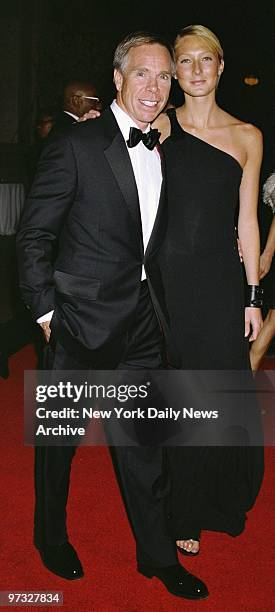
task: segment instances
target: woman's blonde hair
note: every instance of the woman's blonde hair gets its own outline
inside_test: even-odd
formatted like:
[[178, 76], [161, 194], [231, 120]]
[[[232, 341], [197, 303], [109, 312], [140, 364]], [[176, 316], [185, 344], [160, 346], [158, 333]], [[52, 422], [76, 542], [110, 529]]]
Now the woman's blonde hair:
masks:
[[178, 34], [175, 40], [174, 47], [176, 53], [179, 44], [181, 40], [187, 36], [196, 36], [200, 38], [207, 44], [209, 48], [214, 54], [218, 56], [220, 62], [225, 57], [219, 40], [215, 34], [211, 30], [204, 26], [200, 25], [191, 25], [182, 29]]

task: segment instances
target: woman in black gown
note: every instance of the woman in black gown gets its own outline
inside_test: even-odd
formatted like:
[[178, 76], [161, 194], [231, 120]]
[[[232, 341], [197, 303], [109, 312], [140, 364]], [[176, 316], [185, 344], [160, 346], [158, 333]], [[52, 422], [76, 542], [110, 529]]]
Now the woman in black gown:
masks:
[[[235, 216], [239, 204], [238, 229], [248, 286], [255, 286], [247, 292], [256, 291], [259, 284], [259, 236], [257, 220], [258, 183], [262, 152], [262, 138], [258, 129], [231, 116], [218, 107], [215, 100], [215, 92], [224, 67], [223, 54], [219, 41], [211, 31], [202, 26], [189, 26], [178, 35], [175, 45], [176, 77], [185, 95], [185, 104], [160, 116], [155, 123], [161, 133], [167, 169], [168, 199], [168, 227], [163, 278], [173, 339], [181, 359], [181, 369], [208, 370], [222, 369], [241, 370], [250, 368], [249, 359], [248, 340], [255, 340], [262, 325], [260, 308], [252, 306], [250, 298], [245, 309], [243, 276], [236, 239]], [[180, 549], [190, 554], [198, 553], [201, 529], [221, 531], [234, 535], [241, 533], [244, 527], [246, 511], [252, 507], [259, 490], [263, 473], [263, 459], [261, 447], [234, 447], [175, 447], [168, 450], [169, 461], [172, 467], [171, 530]]]

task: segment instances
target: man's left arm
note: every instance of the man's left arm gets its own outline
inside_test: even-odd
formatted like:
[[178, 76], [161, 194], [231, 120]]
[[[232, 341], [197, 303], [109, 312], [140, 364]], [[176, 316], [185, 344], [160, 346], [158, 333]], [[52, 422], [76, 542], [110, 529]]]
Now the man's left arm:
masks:
[[53, 310], [55, 306], [55, 292], [52, 278], [53, 268], [53, 261], [58, 238], [65, 221], [66, 216], [73, 201], [77, 184], [77, 170], [71, 143], [67, 137], [61, 136], [51, 140], [45, 147], [40, 158], [36, 176], [25, 206], [17, 238], [19, 281], [24, 301], [32, 313], [35, 320]]

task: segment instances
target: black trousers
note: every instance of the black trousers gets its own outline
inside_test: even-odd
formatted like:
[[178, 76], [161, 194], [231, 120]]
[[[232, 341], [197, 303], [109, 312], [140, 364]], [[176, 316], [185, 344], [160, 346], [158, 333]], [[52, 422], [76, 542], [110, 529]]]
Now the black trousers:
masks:
[[[165, 449], [158, 447], [128, 447], [111, 447], [111, 455], [130, 523], [136, 540], [137, 556], [137, 563], [160, 567], [175, 564], [177, 560], [175, 543], [168, 534], [165, 506], [167, 492], [158, 490], [155, 485], [161, 479], [164, 461]], [[50, 447], [37, 447], [35, 451], [35, 489], [36, 495], [34, 541], [37, 548], [41, 548], [46, 545], [53, 545], [65, 543], [68, 538], [66, 527], [66, 508], [69, 486], [71, 464], [75, 451], [75, 447]], [[160, 348], [161, 336], [159, 327], [148, 290], [147, 282], [143, 281], [141, 285], [140, 297], [132, 326], [127, 332], [127, 341], [123, 358], [118, 367], [123, 370], [134, 369], [156, 369], [161, 367], [161, 353]], [[87, 369], [87, 364], [80, 363], [73, 355], [68, 353], [58, 341], [52, 357], [52, 368], [56, 370]]]

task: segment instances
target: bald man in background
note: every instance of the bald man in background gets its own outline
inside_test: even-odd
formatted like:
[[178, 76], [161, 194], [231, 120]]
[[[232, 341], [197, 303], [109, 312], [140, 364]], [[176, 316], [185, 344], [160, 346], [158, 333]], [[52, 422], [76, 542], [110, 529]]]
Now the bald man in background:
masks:
[[92, 110], [100, 111], [102, 108], [96, 88], [92, 83], [78, 80], [74, 80], [67, 83], [64, 89], [63, 96], [63, 110], [58, 113], [55, 119], [54, 131], [57, 129], [63, 129], [78, 121], [84, 114]]

